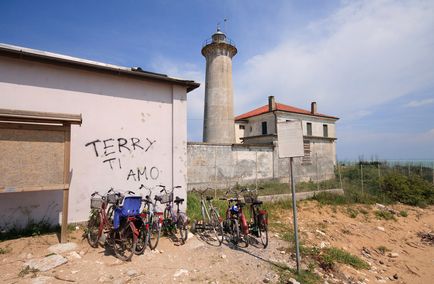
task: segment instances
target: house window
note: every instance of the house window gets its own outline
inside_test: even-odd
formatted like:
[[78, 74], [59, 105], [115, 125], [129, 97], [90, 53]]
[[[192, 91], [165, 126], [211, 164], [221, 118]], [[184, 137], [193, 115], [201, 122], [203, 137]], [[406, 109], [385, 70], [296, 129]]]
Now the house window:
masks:
[[249, 131], [250, 129], [250, 134], [252, 131], [252, 127], [251, 125]]
[[262, 122], [262, 135], [266, 135], [267, 133], [267, 122]]
[[239, 129], [244, 130], [245, 128], [245, 126], [243, 125], [239, 125]]
[[323, 135], [324, 137], [328, 137], [328, 125], [324, 124], [323, 125]]
[[308, 122], [307, 122], [306, 126], [307, 132], [307, 136], [312, 136], [312, 123]]
[[310, 164], [312, 163], [311, 158], [311, 149], [310, 142], [309, 140], [305, 140], [303, 141], [304, 151], [304, 156], [302, 158], [302, 163], [305, 164]]

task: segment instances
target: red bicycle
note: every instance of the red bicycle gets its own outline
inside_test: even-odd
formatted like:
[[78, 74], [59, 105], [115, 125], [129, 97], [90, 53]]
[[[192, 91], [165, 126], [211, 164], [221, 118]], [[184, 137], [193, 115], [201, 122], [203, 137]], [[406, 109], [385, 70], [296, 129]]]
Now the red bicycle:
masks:
[[[125, 196], [120, 193], [110, 189], [107, 194], [103, 196], [96, 192], [91, 195], [91, 213], [86, 232], [87, 237], [89, 244], [93, 247], [98, 247], [99, 244], [107, 244], [112, 247], [117, 257], [122, 260], [126, 261], [131, 259], [137, 243], [139, 232], [135, 226], [136, 216], [140, 213], [141, 201], [141, 196]], [[134, 192], [129, 191], [128, 194], [134, 194]]]

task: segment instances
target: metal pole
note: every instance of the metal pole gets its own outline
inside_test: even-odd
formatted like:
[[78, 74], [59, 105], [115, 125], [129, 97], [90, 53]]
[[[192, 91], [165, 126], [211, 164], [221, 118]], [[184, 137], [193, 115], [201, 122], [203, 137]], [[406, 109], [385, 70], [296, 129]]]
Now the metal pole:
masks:
[[338, 168], [339, 177], [340, 183], [340, 188], [343, 189], [342, 179], [341, 174], [339, 162], [337, 162]]
[[298, 233], [297, 214], [296, 201], [295, 188], [295, 184], [293, 172], [293, 159], [294, 158], [290, 157], [290, 173], [292, 197], [293, 216], [294, 232], [296, 250], [296, 254], [297, 274], [301, 273], [300, 272], [300, 261], [299, 244]]

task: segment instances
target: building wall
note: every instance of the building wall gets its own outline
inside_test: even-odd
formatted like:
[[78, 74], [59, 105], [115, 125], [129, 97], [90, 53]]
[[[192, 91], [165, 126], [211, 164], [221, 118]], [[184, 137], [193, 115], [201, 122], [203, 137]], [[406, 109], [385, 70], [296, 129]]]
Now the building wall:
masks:
[[[81, 126], [71, 126], [71, 183], [69, 203], [69, 222], [85, 221], [88, 217], [90, 194], [95, 191], [103, 193], [112, 187], [121, 191], [133, 190], [137, 192], [140, 185], [152, 186], [163, 184], [168, 186], [180, 185], [184, 188], [175, 194], [186, 197], [187, 168], [186, 119], [186, 88], [179, 86], [173, 86], [169, 83], [141, 80], [15, 59], [0, 58], [0, 108], [61, 113], [82, 114], [83, 122]], [[39, 193], [4, 193], [0, 195], [0, 226], [23, 223], [31, 219], [39, 220], [44, 217], [51, 222], [58, 222], [62, 208], [62, 191], [52, 191]]]
[[272, 146], [248, 146], [241, 144], [213, 144], [188, 142], [188, 189], [197, 188], [225, 188], [237, 183], [253, 183], [257, 180], [270, 179], [274, 178], [273, 159], [274, 155]]
[[[274, 179], [283, 182], [288, 182], [289, 178], [289, 158], [279, 158], [278, 153], [278, 142], [266, 145], [224, 144], [213, 144], [189, 142], [187, 147], [188, 151], [188, 190], [195, 188], [228, 188], [236, 183], [245, 184], [254, 184], [258, 182]], [[334, 163], [329, 153], [333, 145], [324, 143], [317, 141], [312, 141], [313, 145], [313, 150], [316, 154], [312, 159], [310, 163], [304, 163], [301, 158], [294, 158], [294, 175], [296, 182], [305, 181], [319, 181], [334, 178]]]

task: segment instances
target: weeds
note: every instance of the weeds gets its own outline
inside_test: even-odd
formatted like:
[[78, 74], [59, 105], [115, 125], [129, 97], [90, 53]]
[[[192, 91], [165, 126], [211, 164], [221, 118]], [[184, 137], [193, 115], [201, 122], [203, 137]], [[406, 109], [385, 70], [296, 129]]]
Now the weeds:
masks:
[[0, 248], [0, 255], [5, 254], [6, 254], [12, 251], [13, 250], [9, 247], [4, 247], [6, 248]]
[[402, 217], [408, 217], [408, 212], [404, 210], [403, 210], [399, 212], [399, 215]]
[[356, 218], [359, 212], [357, 209], [355, 209], [348, 207], [347, 210], [347, 212], [351, 219], [352, 218]]
[[375, 210], [375, 215], [377, 218], [378, 219], [391, 220], [395, 220], [396, 222], [396, 218], [395, 217], [391, 212], [383, 210], [377, 210], [376, 212]]
[[370, 268], [369, 264], [360, 258], [349, 253], [343, 250], [338, 248], [333, 247], [331, 248], [327, 248], [323, 249], [323, 258], [327, 259], [327, 263], [332, 265], [333, 266], [335, 262], [336, 262], [349, 265], [357, 269], [368, 269]]
[[289, 267], [286, 264], [282, 263], [274, 263], [274, 267], [276, 270], [279, 276], [279, 282], [282, 283], [289, 283], [290, 278], [293, 278], [301, 283], [306, 284], [314, 284], [321, 283], [321, 277], [313, 272], [313, 269], [303, 270], [302, 269], [298, 275], [296, 272], [296, 270]]
[[32, 220], [24, 227], [13, 226], [12, 228], [3, 229], [0, 233], [0, 241], [15, 239], [23, 237], [36, 236], [60, 231], [60, 226], [58, 225], [53, 226], [48, 222], [46, 220], [42, 220], [38, 222]]
[[29, 266], [25, 266], [19, 273], [18, 275], [19, 277], [23, 277], [31, 273], [32, 273], [32, 278], [36, 277], [36, 273], [40, 271], [38, 269], [30, 268]]
[[383, 245], [378, 247], [377, 246], [377, 250], [382, 254], [385, 255], [385, 253], [390, 251], [392, 251]]

